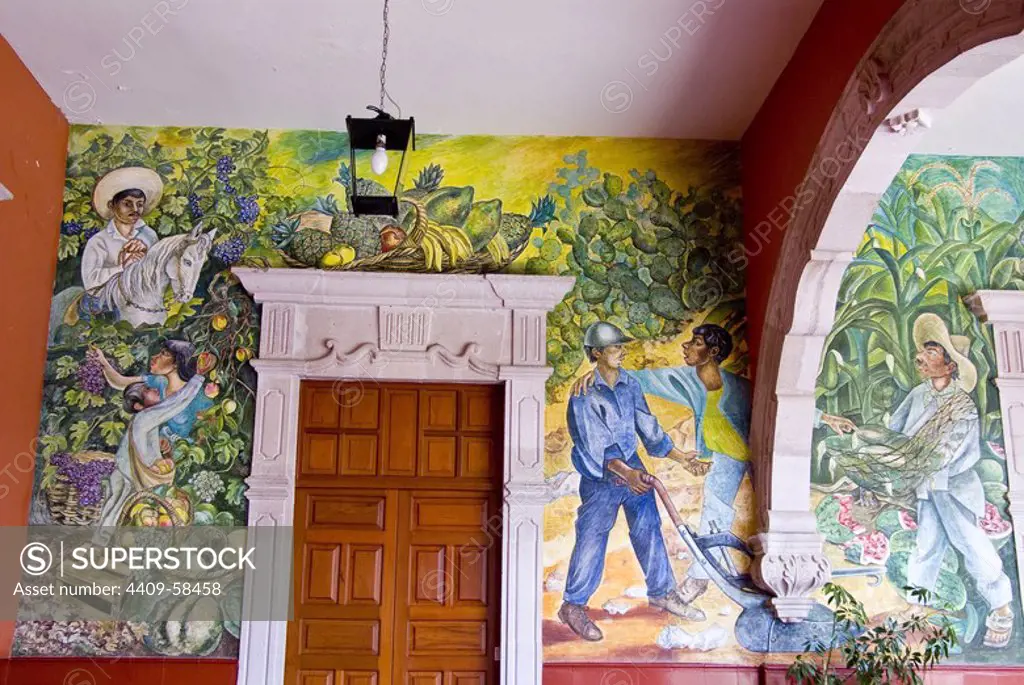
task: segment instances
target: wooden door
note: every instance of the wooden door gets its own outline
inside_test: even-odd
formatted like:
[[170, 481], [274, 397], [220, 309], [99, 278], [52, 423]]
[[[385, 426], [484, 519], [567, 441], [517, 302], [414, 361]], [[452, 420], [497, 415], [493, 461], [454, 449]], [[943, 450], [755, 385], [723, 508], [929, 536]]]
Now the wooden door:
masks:
[[286, 676], [288, 685], [474, 685], [497, 683], [496, 655], [499, 635], [502, 394], [499, 386], [333, 383], [303, 383], [295, 517], [295, 618], [289, 625]]

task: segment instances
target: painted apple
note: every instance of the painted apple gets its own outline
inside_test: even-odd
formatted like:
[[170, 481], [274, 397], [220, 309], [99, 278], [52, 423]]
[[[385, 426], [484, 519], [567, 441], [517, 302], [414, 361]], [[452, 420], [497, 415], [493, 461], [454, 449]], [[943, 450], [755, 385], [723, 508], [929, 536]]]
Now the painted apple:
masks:
[[244, 347], [240, 347], [236, 349], [235, 354], [236, 359], [240, 362], [245, 362], [253, 356], [252, 351], [248, 348]]
[[211, 399], [216, 398], [220, 393], [220, 388], [218, 384], [214, 383], [207, 383], [204, 388], [204, 392], [207, 397]]
[[204, 351], [199, 354], [197, 358], [197, 372], [202, 375], [206, 375], [216, 366], [217, 360], [216, 356], [212, 352]]
[[237, 404], [234, 400], [230, 399], [226, 399], [222, 404], [222, 411], [226, 414], [232, 414], [237, 408]]
[[227, 327], [228, 321], [227, 317], [223, 314], [217, 314], [212, 317], [211, 321], [211, 325], [214, 330], [221, 331]]
[[381, 251], [383, 253], [388, 252], [398, 246], [406, 238], [406, 234], [404, 230], [397, 226], [391, 225], [383, 228], [380, 233]]

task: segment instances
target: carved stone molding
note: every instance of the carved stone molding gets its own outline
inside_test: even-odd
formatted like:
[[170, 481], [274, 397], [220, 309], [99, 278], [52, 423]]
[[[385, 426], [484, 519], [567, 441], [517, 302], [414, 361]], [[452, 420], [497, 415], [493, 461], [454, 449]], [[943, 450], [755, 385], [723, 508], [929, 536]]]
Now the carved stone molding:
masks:
[[426, 307], [414, 307], [382, 306], [379, 310], [380, 345], [382, 350], [425, 350], [429, 341], [433, 310]]
[[[250, 525], [287, 526], [292, 524], [298, 433], [298, 403], [301, 379], [332, 378], [365, 381], [464, 381], [504, 383], [505, 395], [501, 674], [502, 684], [540, 685], [542, 664], [541, 605], [544, 492], [543, 479], [545, 382], [552, 370], [546, 366], [546, 314], [574, 284], [572, 278], [498, 275], [479, 276], [374, 274], [280, 269], [234, 269], [235, 273], [264, 309], [261, 325], [261, 358], [251, 361], [259, 376], [252, 472], [247, 481]], [[238, 682], [247, 685], [279, 685], [284, 678], [285, 622], [243, 622]], [[247, 576], [244, 605], [275, 587], [271, 578]]]
[[802, 553], [798, 552], [768, 553], [754, 545], [757, 562], [751, 569], [752, 576], [757, 584], [769, 590], [775, 595], [771, 601], [772, 605], [781, 621], [791, 623], [805, 620], [814, 604], [811, 595], [828, 581], [831, 576], [831, 564], [823, 553]]
[[923, 109], [913, 109], [907, 112], [886, 118], [883, 123], [884, 130], [901, 135], [912, 133], [921, 129], [931, 128], [932, 120], [931, 113]]

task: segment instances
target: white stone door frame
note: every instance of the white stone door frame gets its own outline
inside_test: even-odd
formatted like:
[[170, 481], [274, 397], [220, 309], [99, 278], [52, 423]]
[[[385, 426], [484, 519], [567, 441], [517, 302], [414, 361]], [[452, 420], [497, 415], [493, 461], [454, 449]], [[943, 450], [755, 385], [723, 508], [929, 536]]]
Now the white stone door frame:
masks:
[[1019, 587], [1024, 588], [1024, 291], [1011, 291], [982, 290], [964, 299], [974, 315], [984, 323], [991, 324], [997, 365], [994, 379], [999, 392], [1001, 419], [1008, 477], [1008, 508], [1013, 526]]
[[[233, 269], [234, 273], [262, 307], [259, 358], [251, 361], [258, 374], [252, 469], [248, 482], [249, 526], [291, 526], [294, 518], [300, 382], [305, 379], [333, 379], [371, 383], [387, 381], [455, 381], [505, 384], [505, 415], [500, 668], [502, 685], [540, 685], [542, 675], [541, 606], [544, 492], [543, 465], [545, 382], [552, 370], [546, 366], [546, 315], [573, 285], [574, 278], [506, 275], [417, 275], [289, 269]], [[284, 682], [287, 621], [246, 621], [242, 623], [238, 681], [239, 685], [278, 685]], [[246, 577], [243, 616], [249, 615], [252, 598], [293, 591], [267, 572], [258, 571]], [[276, 562], [272, 568], [291, 565], [291, 559]]]

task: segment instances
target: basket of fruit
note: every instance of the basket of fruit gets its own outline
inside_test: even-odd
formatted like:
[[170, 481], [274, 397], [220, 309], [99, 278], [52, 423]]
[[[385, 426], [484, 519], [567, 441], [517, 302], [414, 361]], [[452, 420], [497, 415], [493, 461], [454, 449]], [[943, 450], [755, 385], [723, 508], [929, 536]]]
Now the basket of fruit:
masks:
[[191, 501], [185, 491], [171, 487], [161, 487], [149, 490], [140, 491], [132, 494], [124, 504], [118, 522], [118, 526], [167, 527], [188, 525], [193, 518]]
[[[272, 228], [273, 241], [287, 266], [345, 270], [469, 273], [498, 272], [516, 259], [526, 247], [532, 230], [553, 218], [553, 204], [547, 198], [536, 203], [530, 216], [503, 212], [501, 199], [475, 201], [473, 187], [439, 187], [440, 172], [432, 173], [429, 166], [416, 181], [416, 186], [399, 197], [400, 214], [397, 218], [385, 216], [357, 216], [339, 211], [333, 195], [319, 199], [311, 210], [288, 216]], [[360, 193], [374, 195], [387, 192], [375, 182], [360, 179]]]
[[98, 520], [103, 504], [103, 481], [115, 468], [115, 455], [107, 452], [89, 450], [70, 453], [61, 451], [50, 456], [52, 479], [46, 489], [47, 503], [54, 523], [60, 525], [91, 525]]

